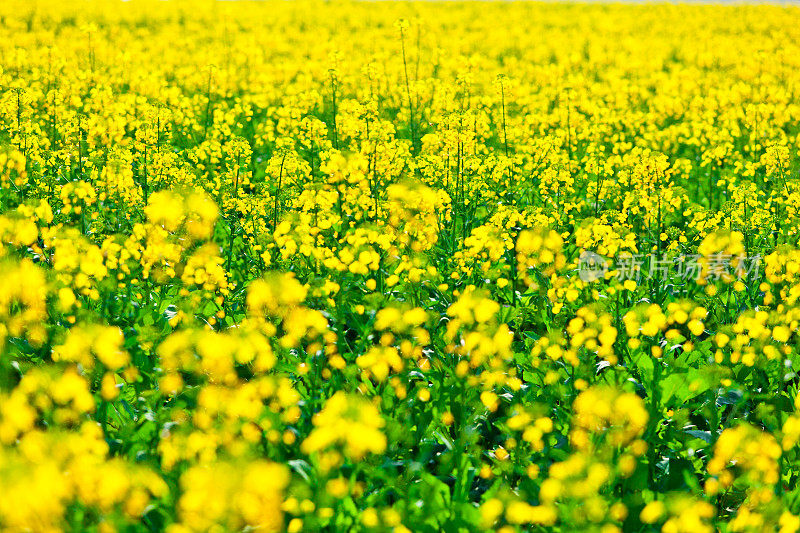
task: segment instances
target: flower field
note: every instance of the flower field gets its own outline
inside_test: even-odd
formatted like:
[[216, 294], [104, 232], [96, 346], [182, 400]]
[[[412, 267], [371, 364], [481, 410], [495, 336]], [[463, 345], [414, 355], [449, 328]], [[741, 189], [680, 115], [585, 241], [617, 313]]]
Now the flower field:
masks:
[[208, 0], [7, 0], [0, 10], [0, 531], [273, 531], [466, 532], [470, 531], [731, 532], [800, 531], [800, 8], [768, 5], [580, 4], [509, 2], [215, 2]]

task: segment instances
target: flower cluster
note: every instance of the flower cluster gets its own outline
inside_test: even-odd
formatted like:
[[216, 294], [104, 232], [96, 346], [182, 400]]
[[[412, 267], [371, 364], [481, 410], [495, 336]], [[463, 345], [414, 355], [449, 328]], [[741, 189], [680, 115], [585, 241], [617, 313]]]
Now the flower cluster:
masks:
[[800, 532], [800, 219], [800, 106], [800, 7], [789, 5], [565, 4], [530, 2], [272, 2], [3, 0], [0, 11], [0, 529], [12, 531], [289, 531], [579, 531]]

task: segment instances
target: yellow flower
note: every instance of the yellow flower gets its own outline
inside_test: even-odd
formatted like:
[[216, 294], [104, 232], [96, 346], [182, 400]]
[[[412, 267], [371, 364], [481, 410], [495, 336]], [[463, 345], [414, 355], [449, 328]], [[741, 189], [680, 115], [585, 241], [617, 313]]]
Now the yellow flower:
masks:
[[385, 423], [378, 410], [373, 404], [358, 396], [348, 395], [340, 391], [329, 398], [321, 411], [313, 416], [314, 429], [301, 445], [302, 451], [308, 455], [325, 450], [333, 446], [341, 446], [347, 456], [355, 460], [361, 460], [369, 453], [380, 453], [384, 451], [387, 443], [385, 435], [381, 431]]
[[647, 504], [642, 510], [640, 514], [640, 519], [645, 523], [651, 524], [661, 519], [665, 512], [665, 507], [664, 503], [658, 500], [656, 500]]

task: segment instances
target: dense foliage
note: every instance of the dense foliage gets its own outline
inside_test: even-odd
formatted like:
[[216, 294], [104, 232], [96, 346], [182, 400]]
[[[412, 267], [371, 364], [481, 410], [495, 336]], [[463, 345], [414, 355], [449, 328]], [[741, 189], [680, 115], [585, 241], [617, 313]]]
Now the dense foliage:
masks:
[[800, 182], [800, 11], [797, 7], [500, 3], [419, 3], [10, 0], [0, 3], [0, 527], [10, 531], [479, 531], [797, 531], [800, 527], [800, 376]]

